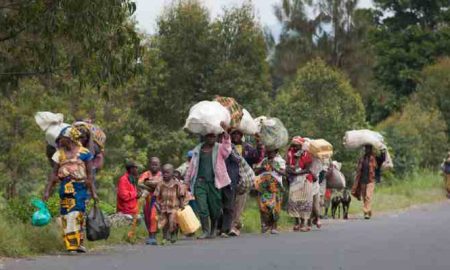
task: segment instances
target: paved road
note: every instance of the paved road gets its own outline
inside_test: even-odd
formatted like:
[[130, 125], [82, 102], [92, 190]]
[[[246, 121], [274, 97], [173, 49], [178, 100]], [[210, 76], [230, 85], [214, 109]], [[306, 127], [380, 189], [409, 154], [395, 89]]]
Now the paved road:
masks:
[[314, 231], [310, 233], [284, 233], [278, 236], [264, 235], [246, 235], [237, 239], [222, 239], [203, 241], [180, 241], [174, 246], [159, 247], [137, 246], [122, 246], [110, 252], [99, 254], [90, 254], [82, 256], [66, 256], [42, 257], [31, 260], [10, 261], [3, 267], [7, 269], [60, 270], [66, 269], [83, 270], [93, 269], [98, 270], [110, 269], [131, 270], [157, 270], [161, 269], [174, 270], [217, 270], [272, 269], [353, 270], [399, 270], [450, 269], [450, 203], [446, 203], [418, 208], [398, 214], [390, 214], [376, 217], [370, 221], [356, 220], [337, 222], [324, 227], [321, 231]]

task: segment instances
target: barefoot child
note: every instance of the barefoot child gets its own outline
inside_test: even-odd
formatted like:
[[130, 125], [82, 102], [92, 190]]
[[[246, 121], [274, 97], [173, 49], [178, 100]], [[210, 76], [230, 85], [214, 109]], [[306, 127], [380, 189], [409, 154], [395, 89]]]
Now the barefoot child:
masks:
[[178, 210], [188, 204], [187, 197], [185, 194], [185, 189], [182, 184], [174, 177], [174, 167], [170, 164], [165, 164], [162, 168], [162, 175], [163, 181], [158, 184], [154, 193], [159, 210], [159, 228], [163, 230], [163, 237], [165, 241], [170, 241], [175, 244], [177, 238], [177, 229], [176, 214]]

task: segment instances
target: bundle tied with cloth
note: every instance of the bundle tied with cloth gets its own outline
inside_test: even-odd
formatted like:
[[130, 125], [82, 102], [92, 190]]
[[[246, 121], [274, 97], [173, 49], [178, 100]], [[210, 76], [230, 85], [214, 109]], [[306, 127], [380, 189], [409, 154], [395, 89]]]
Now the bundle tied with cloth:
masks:
[[78, 121], [73, 124], [74, 128], [75, 127], [79, 130], [83, 130], [88, 133], [91, 137], [94, 143], [98, 145], [100, 151], [104, 151], [104, 149], [106, 141], [106, 135], [102, 129], [98, 126], [94, 124], [90, 123], [86, 121]]
[[347, 131], [344, 136], [343, 141], [344, 146], [348, 149], [359, 149], [366, 145], [372, 145], [376, 151], [385, 151], [386, 155], [385, 161], [383, 163], [381, 167], [383, 169], [392, 169], [394, 166], [392, 159], [385, 143], [382, 135], [378, 132], [366, 129], [359, 130], [355, 130]]

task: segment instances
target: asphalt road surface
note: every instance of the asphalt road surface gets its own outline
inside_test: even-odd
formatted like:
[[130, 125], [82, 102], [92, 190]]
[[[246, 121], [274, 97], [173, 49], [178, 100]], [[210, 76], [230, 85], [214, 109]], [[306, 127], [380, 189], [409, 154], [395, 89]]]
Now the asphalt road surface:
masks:
[[238, 238], [201, 241], [179, 241], [176, 245], [160, 247], [151, 247], [142, 245], [130, 246], [120, 246], [106, 252], [71, 256], [47, 256], [34, 259], [6, 261], [0, 269], [53, 270], [90, 270], [118, 269], [123, 270], [157, 270], [161, 269], [174, 270], [212, 270], [277, 269], [350, 270], [426, 270], [450, 270], [450, 203], [446, 202], [440, 204], [415, 208], [401, 213], [378, 216], [369, 221], [362, 220], [336, 221], [323, 227], [321, 231], [313, 231], [309, 233], [286, 232], [279, 235], [245, 235]]

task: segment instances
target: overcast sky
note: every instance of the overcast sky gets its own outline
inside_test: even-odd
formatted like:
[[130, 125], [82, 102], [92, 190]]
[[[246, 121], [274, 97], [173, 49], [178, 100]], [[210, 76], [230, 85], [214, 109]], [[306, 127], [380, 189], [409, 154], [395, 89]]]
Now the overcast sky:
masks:
[[[138, 25], [140, 29], [148, 33], [154, 33], [156, 26], [156, 19], [161, 13], [164, 7], [172, 2], [172, 0], [136, 0], [137, 8], [135, 15], [136, 20], [138, 21]], [[262, 25], [267, 26], [273, 29], [276, 29], [278, 24], [276, 18], [273, 13], [273, 5], [282, 1], [280, 0], [252, 0], [252, 2], [255, 7], [257, 14]], [[222, 8], [240, 4], [247, 1], [243, 0], [201, 0], [208, 8], [212, 17], [214, 17], [221, 13]], [[360, 0], [359, 7], [370, 7], [373, 0]]]

